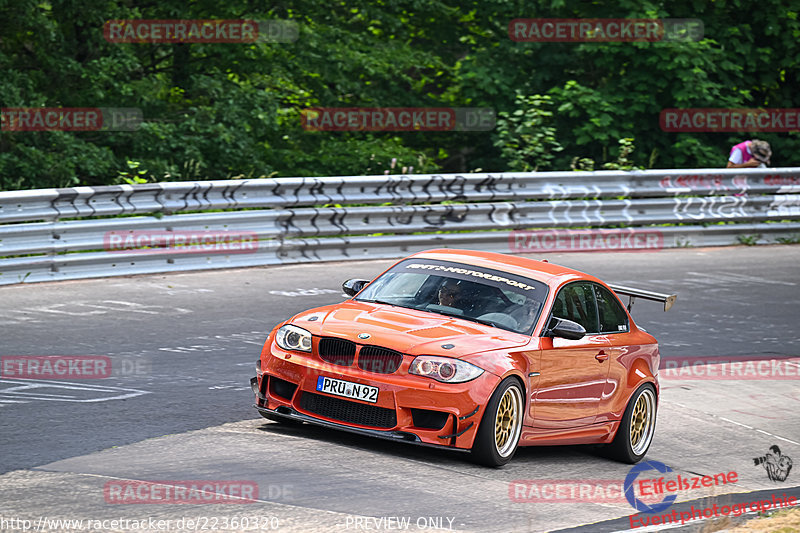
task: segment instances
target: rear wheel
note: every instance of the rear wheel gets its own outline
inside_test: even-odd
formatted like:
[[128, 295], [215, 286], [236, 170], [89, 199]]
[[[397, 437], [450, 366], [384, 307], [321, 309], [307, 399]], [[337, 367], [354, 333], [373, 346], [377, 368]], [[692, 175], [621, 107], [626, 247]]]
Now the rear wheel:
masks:
[[472, 450], [472, 457], [475, 462], [488, 466], [497, 467], [506, 464], [513, 456], [517, 448], [521, 432], [524, 406], [524, 397], [522, 388], [515, 378], [510, 377], [503, 381], [491, 396], [484, 413], [478, 430]]
[[652, 384], [647, 383], [641, 386], [633, 395], [627, 406], [619, 428], [613, 442], [607, 446], [608, 455], [613, 458], [622, 462], [633, 464], [639, 462], [646, 454], [651, 444], [655, 429], [656, 417], [656, 396], [655, 389]]

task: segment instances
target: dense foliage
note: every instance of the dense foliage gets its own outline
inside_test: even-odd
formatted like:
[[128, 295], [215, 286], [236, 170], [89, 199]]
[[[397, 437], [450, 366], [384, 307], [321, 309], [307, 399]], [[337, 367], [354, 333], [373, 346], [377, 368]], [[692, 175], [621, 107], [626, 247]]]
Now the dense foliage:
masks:
[[[609, 7], [598, 2], [477, 0], [391, 0], [320, 2], [181, 1], [136, 2], [132, 0], [0, 0], [0, 107], [140, 107], [146, 120], [135, 132], [0, 132], [0, 190], [151, 181], [271, 176], [320, 176], [442, 171], [447, 172], [618, 168], [615, 160], [646, 168], [723, 167], [731, 145], [751, 137], [767, 139], [773, 146], [773, 166], [800, 166], [799, 133], [667, 133], [659, 128], [659, 112], [665, 108], [800, 108], [800, 3], [796, 0], [679, 0], [668, 2], [622, 0]], [[497, 111], [497, 128], [482, 132], [310, 132], [301, 127], [301, 110], [310, 106], [347, 107], [488, 107]], [[704, 24], [704, 38], [698, 42], [518, 43], [509, 38], [508, 25], [513, 18], [699, 18]], [[291, 19], [300, 25], [295, 42], [176, 44], [109, 43], [103, 36], [103, 22], [112, 19]]]

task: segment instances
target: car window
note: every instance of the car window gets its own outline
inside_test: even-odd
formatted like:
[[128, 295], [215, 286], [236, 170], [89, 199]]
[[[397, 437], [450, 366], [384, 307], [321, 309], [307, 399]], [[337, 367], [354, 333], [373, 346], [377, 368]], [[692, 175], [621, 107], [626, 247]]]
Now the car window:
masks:
[[524, 305], [526, 301], [526, 297], [522, 295], [510, 290], [501, 290], [505, 297], [512, 301], [516, 304], [520, 305]]
[[552, 316], [559, 318], [564, 318], [575, 322], [583, 326], [588, 334], [599, 333], [597, 312], [593, 284], [586, 282], [575, 282], [567, 285], [561, 289], [555, 300], [553, 307]]
[[399, 276], [395, 274], [391, 274], [381, 278], [380, 283], [382, 283], [382, 290], [392, 294], [396, 297], [414, 297], [428, 277], [423, 274], [411, 274], [404, 276]]
[[547, 284], [523, 276], [487, 268], [431, 259], [414, 258], [402, 261], [367, 286], [355, 299], [359, 301], [372, 301], [436, 313], [487, 324], [500, 328], [529, 335], [537, 322], [548, 292]]
[[628, 331], [628, 316], [616, 297], [610, 291], [599, 285], [594, 285], [599, 315], [600, 331], [604, 333], [616, 333]]

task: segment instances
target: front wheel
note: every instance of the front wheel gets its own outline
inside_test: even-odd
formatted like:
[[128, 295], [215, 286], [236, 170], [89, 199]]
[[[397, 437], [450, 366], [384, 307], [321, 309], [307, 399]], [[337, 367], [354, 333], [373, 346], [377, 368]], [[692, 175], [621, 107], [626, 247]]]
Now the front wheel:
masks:
[[472, 449], [472, 457], [475, 462], [488, 466], [495, 467], [505, 465], [513, 456], [517, 448], [521, 432], [525, 401], [522, 389], [518, 381], [514, 377], [509, 377], [502, 382], [491, 396], [484, 413]]
[[611, 457], [625, 463], [632, 464], [639, 462], [646, 454], [651, 444], [655, 429], [656, 417], [656, 396], [655, 389], [652, 384], [647, 383], [643, 385], [635, 392], [627, 406], [619, 428], [613, 442], [608, 445], [608, 452]]

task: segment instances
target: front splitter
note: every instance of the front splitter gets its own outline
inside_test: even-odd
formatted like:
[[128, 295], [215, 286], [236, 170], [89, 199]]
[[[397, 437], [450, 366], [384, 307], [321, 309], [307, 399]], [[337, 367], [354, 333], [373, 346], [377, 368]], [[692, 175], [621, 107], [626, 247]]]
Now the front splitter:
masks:
[[372, 437], [397, 442], [401, 442], [420, 446], [459, 452], [470, 452], [469, 449], [458, 448], [442, 445], [427, 443], [420, 440], [420, 438], [412, 433], [399, 431], [388, 431], [360, 428], [356, 428], [316, 418], [299, 412], [288, 406], [283, 406], [279, 407], [280, 411], [268, 409], [254, 404], [253, 407], [257, 409], [260, 413], [296, 421], [300, 421], [328, 428], [360, 435]]

